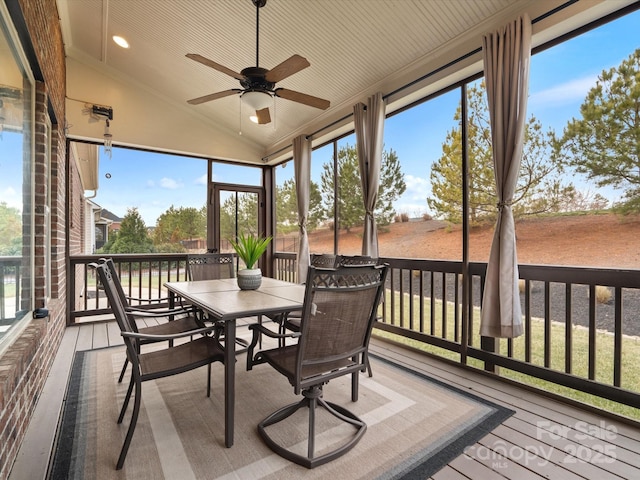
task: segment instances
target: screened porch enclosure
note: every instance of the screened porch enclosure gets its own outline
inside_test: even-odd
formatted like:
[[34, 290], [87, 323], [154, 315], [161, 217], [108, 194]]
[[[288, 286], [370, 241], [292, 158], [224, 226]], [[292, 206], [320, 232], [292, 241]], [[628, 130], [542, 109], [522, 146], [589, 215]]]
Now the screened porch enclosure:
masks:
[[[517, 413], [432, 478], [499, 478], [635, 478], [640, 447], [640, 321], [640, 259], [636, 248], [640, 227], [637, 148], [640, 63], [640, 0], [524, 0], [381, 2], [270, 0], [261, 13], [264, 30], [256, 32], [254, 1], [195, 3], [151, 9], [126, 1], [3, 0], [0, 7], [0, 171], [0, 252], [0, 430], [13, 441], [1, 442], [0, 480], [29, 470], [34, 451], [51, 451], [75, 352], [118, 345], [110, 306], [89, 264], [111, 256], [126, 291], [142, 307], [168, 295], [164, 283], [186, 280], [188, 254], [232, 251], [229, 241], [244, 233], [274, 237], [259, 263], [263, 276], [300, 283], [312, 254], [369, 255], [391, 267], [373, 331], [373, 354], [493, 400]], [[273, 94], [269, 123], [254, 124], [233, 74], [258, 61], [267, 69], [304, 55], [310, 65], [278, 80], [276, 88], [331, 100], [326, 110]], [[115, 33], [127, 36], [132, 48], [122, 49], [111, 42]], [[597, 434], [612, 425], [618, 435], [603, 443]], [[517, 456], [533, 448], [540, 453], [533, 462]], [[197, 53], [228, 70], [192, 60]], [[187, 102], [209, 93], [212, 102]], [[585, 425], [597, 438], [584, 438]], [[561, 428], [560, 438], [546, 436]]]
[[[490, 246], [472, 241], [475, 229], [493, 230], [498, 214], [493, 171], [486, 78], [477, 73], [386, 115], [377, 204], [373, 212], [382, 239], [400, 223], [416, 227], [403, 235], [423, 236], [425, 248], [408, 254], [381, 240], [379, 258], [394, 268], [377, 332], [453, 360], [529, 383], [533, 377], [540, 387], [571, 395], [574, 389], [584, 393], [577, 396], [595, 404], [600, 397], [625, 405], [619, 408], [635, 417], [639, 390], [632, 361], [636, 352], [633, 303], [637, 295], [636, 265], [620, 258], [579, 258], [571, 263], [553, 255], [553, 245], [540, 230], [533, 242], [550, 245], [541, 263], [534, 250], [522, 249], [518, 289], [523, 335], [500, 340], [480, 335], [480, 321]], [[269, 276], [299, 282], [297, 255], [301, 241], [295, 160], [292, 155], [262, 167], [212, 159], [185, 158], [157, 153], [169, 163], [182, 160], [185, 172], [191, 162], [205, 178], [199, 205], [206, 207], [206, 231], [200, 231], [209, 251], [230, 251], [228, 240], [243, 231], [275, 237], [262, 267]], [[305, 226], [310, 253], [362, 254], [366, 212], [358, 163], [358, 134], [352, 129], [328, 141], [313, 146], [310, 156], [309, 206]], [[606, 189], [586, 191], [572, 181], [578, 174], [559, 174], [559, 163], [555, 163], [551, 139], [541, 131], [564, 126], [550, 122], [544, 101], [534, 94], [528, 101], [522, 162], [512, 207], [516, 220], [601, 213], [616, 202]], [[533, 84], [544, 80], [542, 72], [561, 64], [593, 31], [619, 40], [618, 50], [609, 61], [633, 54], [632, 41], [618, 38], [623, 27], [636, 21], [639, 13], [632, 7], [626, 12], [532, 49], [530, 76]], [[155, 266], [146, 273], [126, 256], [121, 258], [131, 278], [131, 287], [150, 296], [162, 296], [162, 279], [180, 279], [185, 273], [180, 255], [153, 257]], [[85, 270], [83, 279], [71, 283], [75, 306], [70, 311], [71, 321], [106, 313], [97, 293], [79, 298], [77, 294], [91, 282]], [[451, 240], [459, 249], [440, 254], [427, 248], [431, 232], [422, 226], [434, 224], [434, 230], [450, 230]], [[128, 163], [137, 159], [137, 150], [115, 147], [101, 174], [112, 173], [115, 181], [118, 161]], [[419, 178], [417, 172], [422, 175], [422, 185], [431, 180], [421, 205], [407, 203], [405, 192], [412, 192]], [[585, 59], [583, 69], [601, 68], [603, 60]], [[546, 86], [549, 90], [574, 80], [568, 76]], [[610, 295], [604, 303], [597, 299], [602, 288]], [[419, 163], [411, 160], [411, 150], [421, 152]], [[305, 135], [310, 144], [321, 132]], [[543, 16], [532, 19], [532, 25], [544, 20]], [[106, 193], [111, 185], [107, 180], [102, 187]], [[84, 265], [84, 256], [72, 264]]]

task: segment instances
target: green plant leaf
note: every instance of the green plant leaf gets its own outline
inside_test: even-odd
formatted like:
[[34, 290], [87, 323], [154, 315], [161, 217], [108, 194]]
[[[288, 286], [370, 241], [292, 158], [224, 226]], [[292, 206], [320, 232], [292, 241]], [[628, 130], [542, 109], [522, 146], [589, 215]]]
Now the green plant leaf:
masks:
[[248, 234], [240, 234], [237, 239], [238, 240], [228, 239], [240, 259], [244, 262], [247, 269], [252, 269], [255, 264], [266, 250], [272, 238], [271, 236], [268, 237], [256, 236]]

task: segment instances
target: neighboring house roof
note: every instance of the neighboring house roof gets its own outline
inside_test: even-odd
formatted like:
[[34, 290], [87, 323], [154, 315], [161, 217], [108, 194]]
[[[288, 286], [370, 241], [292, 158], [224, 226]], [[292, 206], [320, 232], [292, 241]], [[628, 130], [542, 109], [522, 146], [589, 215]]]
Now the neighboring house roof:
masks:
[[111, 212], [106, 209], [102, 209], [102, 213], [101, 214], [102, 218], [104, 218], [113, 221], [111, 222], [121, 223], [123, 220], [123, 218], [117, 216]]

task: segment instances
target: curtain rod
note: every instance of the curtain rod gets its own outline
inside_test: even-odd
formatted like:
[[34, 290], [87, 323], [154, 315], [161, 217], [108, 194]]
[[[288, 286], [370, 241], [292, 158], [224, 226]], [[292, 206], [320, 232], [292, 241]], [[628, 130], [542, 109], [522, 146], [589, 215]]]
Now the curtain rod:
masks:
[[[425, 80], [436, 74], [441, 72], [482, 51], [482, 47], [478, 47], [448, 63], [439, 67], [416, 79], [382, 96], [383, 100], [385, 100], [392, 96]], [[578, 2], [580, 0], [568, 0], [567, 2], [533, 19], [531, 23], [533, 25]], [[309, 134], [305, 138], [309, 140], [319, 133], [332, 127], [352, 117], [354, 113], [349, 113], [341, 118], [330, 123]], [[294, 145], [290, 144], [267, 155], [262, 158], [263, 163], [267, 162], [269, 158], [289, 149]]]

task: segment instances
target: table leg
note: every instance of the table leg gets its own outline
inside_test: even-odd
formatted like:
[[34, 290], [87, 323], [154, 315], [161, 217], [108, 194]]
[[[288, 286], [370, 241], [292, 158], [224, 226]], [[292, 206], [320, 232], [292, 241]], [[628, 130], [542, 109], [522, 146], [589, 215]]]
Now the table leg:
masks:
[[235, 366], [236, 360], [235, 353], [236, 319], [225, 321], [225, 336], [224, 340], [225, 348], [225, 444], [228, 448], [232, 446], [234, 442], [234, 422], [235, 400]]
[[[173, 291], [169, 291], [169, 309], [174, 309], [175, 305], [175, 294]], [[168, 319], [169, 321], [173, 321], [174, 319], [174, 315], [170, 315]], [[170, 347], [173, 347], [174, 343], [171, 339], [168, 343]]]

